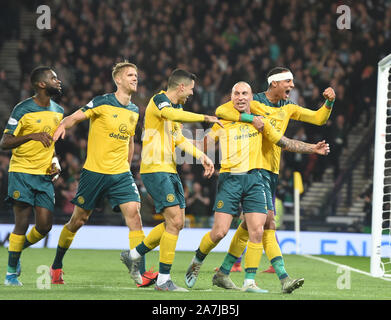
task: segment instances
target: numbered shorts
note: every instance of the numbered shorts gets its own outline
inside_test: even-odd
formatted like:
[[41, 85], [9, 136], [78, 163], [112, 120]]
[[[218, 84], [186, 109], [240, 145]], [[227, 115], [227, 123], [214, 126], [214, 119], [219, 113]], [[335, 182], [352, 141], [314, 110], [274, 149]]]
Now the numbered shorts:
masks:
[[220, 173], [218, 181], [218, 188], [213, 211], [218, 212], [222, 212], [234, 215], [239, 214], [239, 206], [241, 203], [243, 213], [257, 212], [262, 213], [267, 213], [267, 207], [262, 176], [257, 169], [244, 174]]
[[180, 179], [178, 174], [174, 173], [160, 172], [151, 173], [141, 174], [142, 180], [146, 189], [151, 196], [154, 202], [156, 212], [159, 213], [165, 209], [163, 208], [179, 205], [182, 209], [186, 207], [185, 203], [184, 190]]
[[268, 210], [270, 210], [275, 211], [274, 206], [274, 200], [277, 188], [278, 182], [278, 175], [267, 170], [263, 169], [260, 170], [260, 171], [262, 175], [265, 188], [265, 190], [267, 205]]
[[139, 193], [131, 172], [127, 172], [119, 174], [103, 174], [83, 169], [82, 168], [77, 194], [70, 202], [86, 210], [93, 210], [96, 206], [99, 200], [106, 196], [114, 209], [121, 204], [133, 201], [140, 202], [140, 198]]
[[8, 185], [8, 195], [5, 200], [8, 202], [12, 202], [15, 200], [26, 203], [34, 207], [36, 206], [45, 208], [52, 212], [54, 211], [55, 197], [53, 184], [50, 175], [39, 175], [17, 172], [9, 172]]

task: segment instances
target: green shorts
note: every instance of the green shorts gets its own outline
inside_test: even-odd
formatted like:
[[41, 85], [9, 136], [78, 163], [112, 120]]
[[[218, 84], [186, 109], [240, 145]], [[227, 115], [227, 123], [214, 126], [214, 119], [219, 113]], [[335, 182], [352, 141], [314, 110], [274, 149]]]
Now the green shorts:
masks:
[[39, 175], [17, 172], [9, 172], [8, 195], [5, 200], [8, 202], [15, 200], [26, 203], [34, 207], [36, 206], [45, 208], [52, 212], [54, 211], [55, 197], [54, 187], [50, 175]]
[[140, 198], [139, 193], [131, 172], [127, 172], [119, 174], [104, 174], [82, 169], [78, 188], [76, 196], [70, 202], [86, 210], [93, 210], [96, 206], [98, 201], [103, 197], [107, 197], [112, 207], [115, 208], [121, 204], [133, 201], [140, 202]]
[[163, 212], [164, 208], [179, 205], [182, 209], [186, 207], [185, 203], [184, 190], [180, 179], [178, 174], [174, 173], [160, 172], [156, 172], [154, 173], [149, 173], [141, 174], [142, 180], [147, 191], [151, 196], [154, 202], [156, 213]]
[[263, 169], [260, 170], [260, 171], [262, 175], [265, 188], [265, 190], [267, 205], [268, 210], [270, 210], [274, 211], [274, 198], [276, 193], [278, 182], [278, 175], [267, 170]]
[[220, 173], [218, 181], [218, 186], [216, 198], [213, 210], [216, 212], [222, 212], [234, 215], [239, 214], [239, 205], [241, 204], [244, 213], [256, 212], [263, 213], [267, 213], [267, 206], [262, 177], [258, 169], [254, 169], [245, 174]]

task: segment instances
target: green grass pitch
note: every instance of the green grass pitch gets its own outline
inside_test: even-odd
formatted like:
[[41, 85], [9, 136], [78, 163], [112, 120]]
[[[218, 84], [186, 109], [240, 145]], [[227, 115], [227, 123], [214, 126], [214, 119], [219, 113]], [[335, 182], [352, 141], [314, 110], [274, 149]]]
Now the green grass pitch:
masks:
[[[390, 299], [391, 282], [380, 279], [373, 278], [367, 275], [351, 271], [350, 278], [346, 278], [349, 274], [338, 272], [338, 266], [311, 259], [305, 256], [291, 255], [284, 255], [286, 268], [291, 277], [305, 277], [304, 286], [290, 294], [282, 294], [279, 280], [275, 274], [257, 273], [256, 281], [260, 287], [270, 291], [266, 294], [255, 294], [224, 290], [213, 286], [211, 280], [215, 270], [221, 263], [225, 254], [212, 252], [207, 258], [202, 268], [196, 285], [186, 293], [166, 292], [155, 291], [153, 287], [143, 288], [137, 288], [119, 258], [120, 250], [86, 250], [70, 249], [64, 259], [65, 285], [52, 285], [47, 289], [39, 289], [37, 285], [45, 274], [37, 273], [37, 268], [41, 265], [50, 266], [55, 253], [55, 249], [26, 249], [22, 255], [22, 273], [20, 277], [23, 287], [7, 287], [3, 285], [8, 257], [7, 249], [2, 247], [0, 251], [0, 273], [2, 277], [0, 285], [0, 300], [228, 300], [359, 300], [383, 300]], [[185, 287], [184, 280], [184, 275], [194, 252], [177, 252], [172, 269], [172, 279], [179, 285]], [[369, 273], [369, 258], [355, 257], [321, 256], [337, 263], [346, 265]], [[156, 271], [158, 267], [158, 251], [153, 251], [147, 255], [147, 268], [154, 266]], [[242, 285], [244, 273], [231, 273], [231, 277], [238, 286]], [[263, 255], [259, 270], [265, 270], [268, 266], [267, 257]], [[346, 284], [348, 280], [351, 288], [341, 288], [340, 282]]]

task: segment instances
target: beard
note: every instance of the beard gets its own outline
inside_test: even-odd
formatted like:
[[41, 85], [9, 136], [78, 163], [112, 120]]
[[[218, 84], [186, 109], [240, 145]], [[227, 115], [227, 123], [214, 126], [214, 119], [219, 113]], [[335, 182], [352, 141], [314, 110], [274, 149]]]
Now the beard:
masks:
[[54, 88], [56, 87], [50, 87], [50, 86], [46, 88], [46, 92], [48, 96], [53, 97], [62, 95], [62, 89]]

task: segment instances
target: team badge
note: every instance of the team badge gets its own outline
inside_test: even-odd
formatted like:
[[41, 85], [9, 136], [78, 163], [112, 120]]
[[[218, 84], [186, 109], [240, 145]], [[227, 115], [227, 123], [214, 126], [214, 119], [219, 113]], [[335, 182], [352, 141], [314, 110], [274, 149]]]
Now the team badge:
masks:
[[224, 206], [224, 202], [221, 200], [219, 200], [217, 204], [217, 208], [220, 209]]
[[13, 197], [14, 199], [18, 199], [20, 196], [20, 192], [17, 190], [16, 189], [13, 193]]
[[175, 196], [172, 194], [168, 194], [166, 198], [168, 202], [173, 202], [175, 200]]
[[83, 196], [80, 196], [77, 198], [77, 202], [80, 204], [84, 204], [85, 202], [85, 200]]
[[246, 123], [245, 125], [240, 125], [239, 130], [243, 133], [248, 133], [249, 131], [249, 127]]

